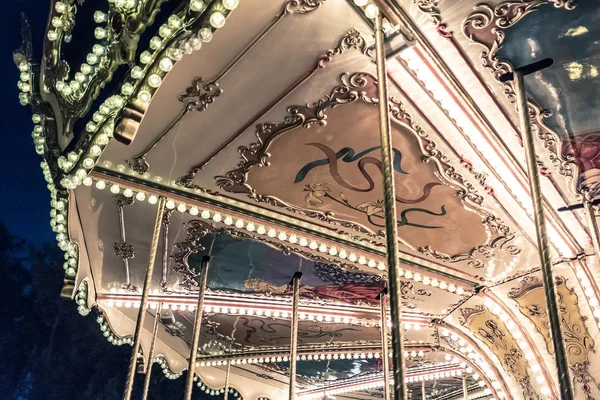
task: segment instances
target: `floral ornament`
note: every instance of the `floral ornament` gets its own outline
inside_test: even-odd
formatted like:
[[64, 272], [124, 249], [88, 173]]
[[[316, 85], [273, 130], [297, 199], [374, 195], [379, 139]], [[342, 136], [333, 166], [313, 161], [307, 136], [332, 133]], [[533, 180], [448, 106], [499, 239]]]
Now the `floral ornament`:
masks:
[[364, 212], [369, 216], [375, 215], [378, 214], [382, 214], [384, 213], [383, 206], [383, 200], [379, 200], [375, 201], [367, 201], [357, 206], [357, 210]]
[[326, 184], [322, 183], [317, 183], [313, 185], [306, 185], [303, 191], [308, 192], [305, 198], [305, 202], [310, 205], [315, 206], [324, 204], [322, 198], [326, 196], [331, 190]]

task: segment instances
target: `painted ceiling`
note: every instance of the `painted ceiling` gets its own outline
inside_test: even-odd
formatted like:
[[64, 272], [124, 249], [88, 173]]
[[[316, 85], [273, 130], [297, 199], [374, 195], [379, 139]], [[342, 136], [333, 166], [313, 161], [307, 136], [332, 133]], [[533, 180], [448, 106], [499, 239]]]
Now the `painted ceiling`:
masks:
[[[75, 8], [54, 4], [49, 21], [61, 38], [46, 41], [40, 81], [46, 89], [31, 98], [43, 135], [34, 130], [37, 151], [42, 153], [53, 196], [52, 224], [67, 255], [64, 295], [75, 297], [83, 314], [97, 307], [102, 334], [115, 344], [131, 343], [150, 255], [155, 250], [148, 317], [142, 331], [142, 353], [146, 359], [154, 318], [158, 318], [157, 358], [170, 378], [184, 374], [190, 355], [200, 272], [206, 256], [210, 257], [197, 367], [200, 389], [220, 396], [229, 361], [234, 389], [245, 399], [286, 397], [288, 385], [292, 275], [301, 271], [298, 379], [299, 395], [308, 398], [370, 399], [383, 397], [382, 325], [379, 299], [387, 278], [378, 92], [372, 20], [364, 13], [370, 2], [349, 0], [214, 0], [207, 7], [224, 18], [215, 22], [199, 11], [198, 20], [182, 30], [171, 15], [192, 6], [189, 0], [150, 5], [143, 36], [122, 26], [115, 6], [80, 2], [76, 18], [92, 20], [111, 44], [91, 56], [113, 58], [92, 68], [94, 57], [85, 59], [102, 84], [74, 74], [82, 56], [73, 50], [95, 43], [78, 22], [72, 32], [52, 18], [65, 18]], [[413, 398], [462, 399], [463, 376], [471, 398], [556, 399], [559, 393], [525, 162], [512, 83], [500, 83], [502, 73], [550, 56], [553, 66], [526, 78], [530, 122], [535, 139], [560, 316], [575, 399], [600, 399], [600, 366], [595, 347], [600, 338], [599, 265], [595, 247], [595, 201], [600, 187], [600, 121], [596, 112], [599, 84], [600, 2], [596, 0], [464, 0], [373, 0], [386, 15], [389, 46], [400, 41], [403, 48], [387, 58], [400, 267], [400, 300], [409, 392]], [[155, 221], [159, 196], [167, 198], [165, 216]], [[14, 58], [18, 62], [28, 58], [26, 45]], [[73, 97], [83, 84], [90, 93]]]

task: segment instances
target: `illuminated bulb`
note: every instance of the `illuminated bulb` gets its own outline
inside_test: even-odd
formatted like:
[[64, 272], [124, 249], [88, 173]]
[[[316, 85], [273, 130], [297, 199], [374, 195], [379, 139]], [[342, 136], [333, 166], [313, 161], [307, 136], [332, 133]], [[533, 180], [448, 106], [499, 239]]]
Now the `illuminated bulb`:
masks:
[[266, 228], [262, 225], [261, 225], [257, 228], [256, 232], [259, 234], [265, 234], [266, 230]]
[[144, 64], [147, 64], [151, 62], [152, 60], [152, 55], [147, 51], [143, 51], [140, 55], [140, 62]]
[[241, 219], [237, 219], [239, 220], [236, 220], [235, 226], [240, 229], [244, 227], [244, 221]]
[[368, 18], [373, 19], [377, 16], [379, 12], [379, 8], [373, 3], [369, 3], [366, 7], [364, 11], [365, 14]]
[[185, 204], [184, 203], [180, 203], [177, 207], [177, 210], [182, 213], [184, 213], [186, 210], [187, 209]]
[[222, 13], [217, 11], [213, 13], [210, 17], [209, 21], [211, 25], [212, 26], [217, 29], [221, 28], [224, 26], [225, 22], [225, 17]]
[[159, 87], [162, 81], [161, 77], [159, 75], [155, 74], [151, 74], [148, 78], [148, 83], [151, 87], [155, 88]]
[[164, 59], [163, 57], [159, 63], [159, 67], [162, 71], [167, 72], [169, 72], [173, 67], [173, 63], [171, 59], [166, 57]]
[[199, 12], [203, 11], [205, 7], [205, 3], [203, 1], [199, 0], [190, 0], [189, 6], [190, 10], [197, 12]]
[[156, 204], [158, 200], [157, 196], [153, 195], [150, 195], [148, 199], [148, 203], [151, 204]]
[[383, 262], [379, 262], [377, 266], [378, 269], [381, 270], [385, 270], [385, 266]]
[[200, 213], [202, 214], [200, 214], [202, 218], [206, 219], [210, 218], [210, 211], [209, 211], [205, 209]]
[[175, 207], [175, 202], [172, 200], [168, 200], [166, 203], [166, 208], [170, 209], [174, 209]]
[[115, 184], [111, 186], [110, 191], [114, 194], [118, 194], [120, 191], [120, 186]]
[[201, 41], [204, 42], [210, 42], [212, 38], [212, 31], [208, 28], [203, 28], [199, 31], [198, 35]]
[[106, 185], [106, 182], [102, 180], [100, 180], [96, 182], [96, 188], [100, 190], [101, 190], [105, 189]]
[[145, 193], [141, 192], [138, 192], [136, 195], [136, 199], [139, 201], [144, 201], [146, 197]]
[[151, 94], [149, 91], [143, 90], [139, 92], [137, 98], [144, 103], [148, 103], [151, 99]]

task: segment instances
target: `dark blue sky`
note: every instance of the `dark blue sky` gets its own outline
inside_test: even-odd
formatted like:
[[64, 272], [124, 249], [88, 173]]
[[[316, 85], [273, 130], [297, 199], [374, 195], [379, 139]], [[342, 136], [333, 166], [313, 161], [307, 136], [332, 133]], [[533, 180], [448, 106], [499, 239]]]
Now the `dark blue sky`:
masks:
[[3, 12], [0, 13], [2, 38], [0, 42], [0, 58], [2, 75], [0, 93], [1, 127], [0, 132], [3, 148], [0, 166], [3, 181], [0, 187], [0, 219], [6, 222], [11, 233], [24, 237], [33, 242], [49, 241], [54, 237], [49, 225], [50, 198], [39, 166], [41, 159], [35, 152], [31, 135], [33, 127], [30, 108], [21, 106], [18, 100], [18, 71], [12, 60], [12, 51], [20, 46], [20, 13], [25, 12], [32, 26], [35, 55], [39, 59], [48, 10], [48, 0], [3, 0]]

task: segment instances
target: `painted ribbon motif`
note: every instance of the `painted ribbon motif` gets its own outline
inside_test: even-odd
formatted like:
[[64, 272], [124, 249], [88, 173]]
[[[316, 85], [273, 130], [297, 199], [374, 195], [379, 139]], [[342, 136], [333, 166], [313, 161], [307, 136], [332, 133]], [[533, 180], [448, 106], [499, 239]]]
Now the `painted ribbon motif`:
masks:
[[[296, 175], [294, 183], [302, 182], [310, 171], [317, 167], [327, 165], [331, 176], [339, 185], [351, 191], [364, 193], [372, 191], [375, 186], [374, 180], [365, 169], [366, 165], [372, 164], [382, 172], [382, 164], [380, 160], [370, 156], [364, 157], [381, 146], [372, 147], [358, 153], [350, 147], [345, 147], [336, 153], [329, 147], [320, 143], [307, 143], [307, 145], [315, 147], [323, 152], [326, 158], [313, 161], [302, 167]], [[351, 205], [348, 199], [344, 194], [340, 193], [341, 201], [330, 194], [331, 190], [325, 183], [317, 183], [313, 185], [307, 185], [304, 190], [309, 192], [305, 199], [307, 203], [313, 206], [324, 204], [322, 198], [326, 197], [344, 206], [366, 214], [369, 222], [378, 227], [384, 227], [383, 223], [378, 223], [373, 219], [384, 219], [383, 204], [381, 200], [365, 202], [359, 205]], [[339, 159], [347, 163], [358, 161], [358, 168], [368, 185], [364, 187], [357, 187], [347, 182], [340, 174], [338, 168]], [[440, 213], [421, 208], [409, 208], [402, 211], [399, 216], [398, 226], [410, 226], [431, 229], [435, 229], [440, 227], [412, 223], [408, 221], [408, 214], [417, 212], [435, 216], [442, 216], [446, 214], [446, 207], [442, 205]], [[418, 199], [406, 199], [396, 195], [396, 201], [403, 204], [416, 204], [426, 200], [434, 187], [442, 184], [435, 182], [429, 182], [423, 188], [423, 193]], [[398, 149], [393, 149], [394, 156], [393, 163], [394, 170], [400, 174], [407, 175], [410, 174], [403, 170], [401, 165], [402, 154]]]

